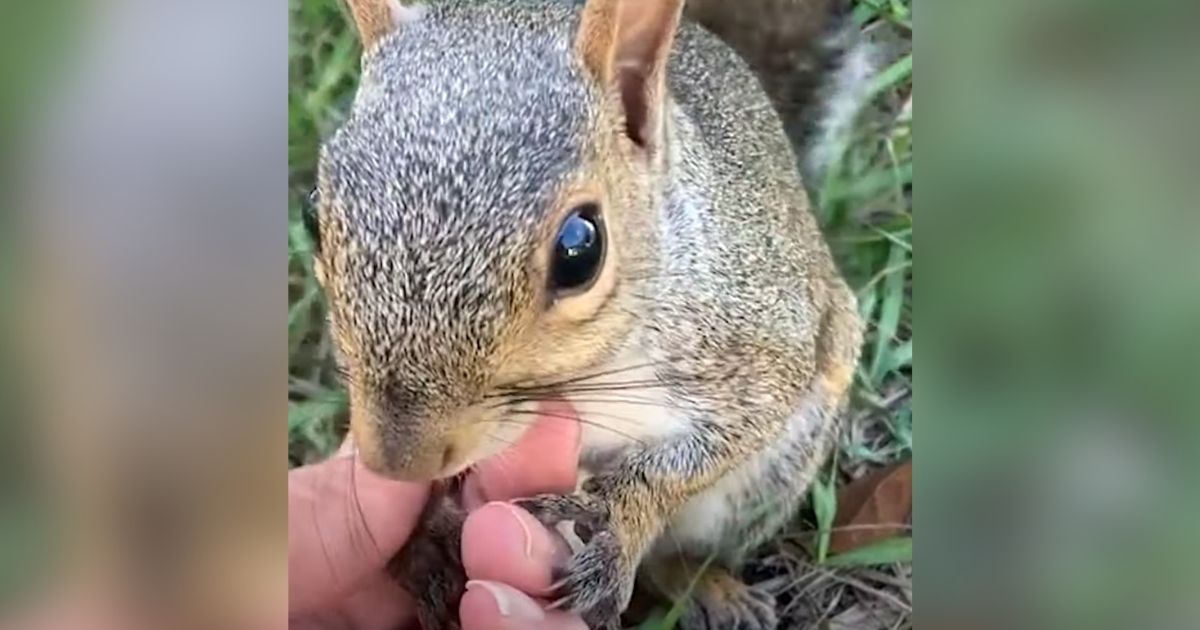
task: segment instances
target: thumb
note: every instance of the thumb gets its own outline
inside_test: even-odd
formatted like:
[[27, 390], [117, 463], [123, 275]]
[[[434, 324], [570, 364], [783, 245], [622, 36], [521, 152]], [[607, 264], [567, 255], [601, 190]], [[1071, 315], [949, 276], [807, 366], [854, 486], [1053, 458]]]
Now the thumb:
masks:
[[536, 421], [512, 447], [478, 464], [474, 473], [467, 478], [464, 490], [464, 500], [468, 509], [475, 509], [490, 501], [504, 501], [544, 493], [569, 492], [575, 488], [581, 443], [581, 426], [574, 407], [565, 401], [548, 401], [540, 404]]
[[351, 453], [336, 456], [323, 462], [290, 470], [288, 476], [288, 540], [289, 609], [292, 614], [310, 612], [330, 605], [367, 577], [378, 573], [409, 537], [416, 526], [428, 495], [429, 485], [388, 480], [371, 472]]
[[587, 626], [578, 615], [554, 610], [546, 610], [544, 605], [516, 589], [503, 583], [474, 580], [467, 583], [467, 591], [463, 596], [459, 607], [460, 619], [463, 630], [586, 630]]

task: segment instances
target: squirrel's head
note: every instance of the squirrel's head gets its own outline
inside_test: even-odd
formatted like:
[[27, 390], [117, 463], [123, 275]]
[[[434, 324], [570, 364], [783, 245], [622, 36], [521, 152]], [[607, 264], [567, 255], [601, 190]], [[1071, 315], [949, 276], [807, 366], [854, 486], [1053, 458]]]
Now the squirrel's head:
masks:
[[664, 71], [683, 0], [589, 0], [581, 13], [568, 3], [444, 3], [421, 9], [401, 6], [396, 0], [348, 0], [365, 49], [359, 92], [347, 121], [326, 143], [321, 153], [315, 209], [308, 222], [318, 247], [314, 262], [329, 305], [329, 321], [350, 394], [352, 432], [361, 457], [373, 469], [397, 478], [426, 479], [449, 475], [513, 442], [529, 423], [535, 402], [503, 394], [513, 387], [559, 380], [603, 363], [639, 323], [628, 285], [655, 267], [669, 121]]

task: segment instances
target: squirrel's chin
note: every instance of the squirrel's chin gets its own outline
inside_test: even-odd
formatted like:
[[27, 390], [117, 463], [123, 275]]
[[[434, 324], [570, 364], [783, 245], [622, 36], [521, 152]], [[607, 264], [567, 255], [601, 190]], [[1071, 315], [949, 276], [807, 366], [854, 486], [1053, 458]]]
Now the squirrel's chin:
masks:
[[468, 460], [461, 463], [453, 465], [440, 472], [435, 476], [434, 481], [446, 483], [460, 483], [465, 479], [471, 468], [478, 462], [472, 460]]

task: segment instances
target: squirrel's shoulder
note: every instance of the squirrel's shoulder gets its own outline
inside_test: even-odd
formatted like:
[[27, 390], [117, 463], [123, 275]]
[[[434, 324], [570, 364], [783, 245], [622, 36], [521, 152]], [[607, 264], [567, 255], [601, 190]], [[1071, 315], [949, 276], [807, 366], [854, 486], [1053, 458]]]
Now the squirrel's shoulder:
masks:
[[[681, 150], [694, 152], [703, 150], [708, 171], [705, 179], [711, 181], [705, 196], [714, 202], [723, 197], [738, 199], [770, 197], [776, 194], [792, 199], [805, 199], [796, 156], [785, 132], [783, 122], [757, 77], [743, 58], [721, 39], [698, 24], [686, 20], [680, 27], [669, 67], [669, 86], [679, 113], [687, 120], [678, 122], [687, 127], [687, 137]], [[725, 204], [740, 213], [748, 211], [758, 215], [764, 208], [746, 209], [743, 204]], [[779, 212], [790, 213], [790, 208], [778, 207]]]

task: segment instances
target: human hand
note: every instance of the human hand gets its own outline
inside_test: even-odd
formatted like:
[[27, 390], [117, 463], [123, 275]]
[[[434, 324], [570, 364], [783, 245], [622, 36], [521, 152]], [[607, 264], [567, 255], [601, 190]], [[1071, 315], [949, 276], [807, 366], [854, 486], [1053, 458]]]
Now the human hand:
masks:
[[[371, 630], [415, 625], [414, 601], [383, 571], [386, 564], [413, 532], [428, 494], [428, 484], [390, 481], [367, 471], [349, 449], [326, 461], [289, 471], [289, 624], [291, 628]], [[586, 630], [578, 616], [543, 609], [543, 603], [530, 596], [548, 592], [551, 567], [564, 561], [569, 554], [561, 540], [525, 512], [503, 501], [544, 492], [570, 492], [575, 486], [580, 430], [569, 407], [546, 414], [511, 448], [479, 465], [466, 481], [464, 492], [468, 509], [473, 509], [464, 526], [462, 556], [470, 583], [459, 607], [463, 630], [498, 630], [509, 628], [540, 630]]]

